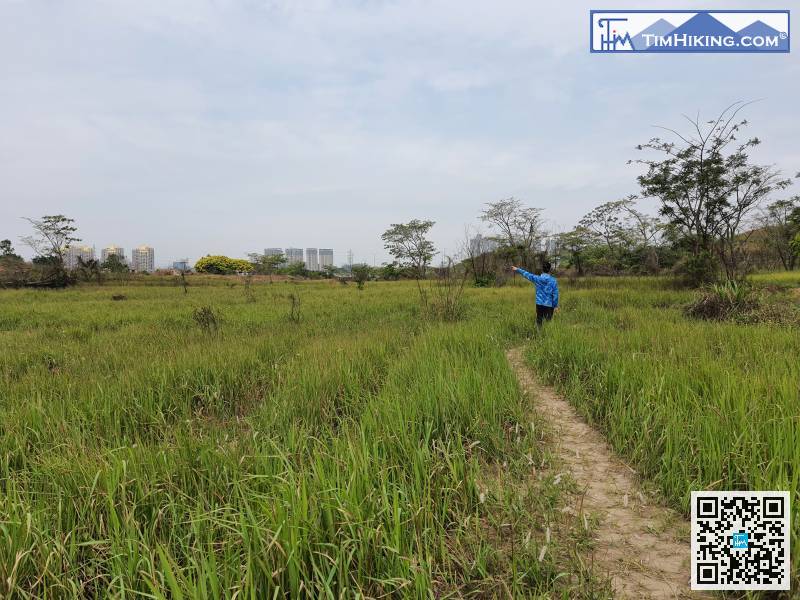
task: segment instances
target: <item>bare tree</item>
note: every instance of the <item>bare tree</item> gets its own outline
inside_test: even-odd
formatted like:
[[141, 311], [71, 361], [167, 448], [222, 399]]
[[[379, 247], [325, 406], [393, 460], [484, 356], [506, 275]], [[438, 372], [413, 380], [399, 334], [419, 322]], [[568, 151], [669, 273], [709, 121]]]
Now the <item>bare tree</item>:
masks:
[[23, 237], [22, 242], [31, 247], [38, 256], [52, 258], [63, 266], [66, 253], [69, 245], [82, 240], [74, 235], [78, 229], [73, 226], [74, 220], [63, 215], [47, 215], [39, 219], [24, 218], [33, 226], [35, 234]]
[[27, 285], [46, 287], [63, 287], [74, 282], [74, 278], [66, 271], [64, 261], [67, 250], [70, 244], [81, 240], [74, 235], [78, 229], [73, 225], [74, 220], [61, 215], [47, 215], [39, 219], [24, 218], [33, 226], [34, 234], [22, 238], [23, 243], [33, 249], [36, 254], [34, 262], [39, 270], [40, 277], [36, 281], [32, 281]]
[[534, 259], [543, 235], [543, 225], [541, 217], [542, 209], [525, 206], [519, 199], [511, 197], [494, 202], [487, 203], [487, 208], [482, 211], [479, 219], [490, 224], [496, 231], [494, 238], [500, 245], [500, 249], [510, 263], [521, 264], [528, 268], [533, 268]]
[[627, 200], [619, 200], [605, 203], [595, 208], [580, 220], [579, 225], [585, 229], [592, 232], [598, 238], [603, 240], [611, 253], [616, 253], [618, 249], [629, 241], [628, 231], [625, 226], [626, 210], [631, 201]]
[[497, 274], [497, 260], [494, 252], [498, 245], [495, 240], [485, 237], [480, 230], [466, 226], [464, 232], [464, 238], [461, 251], [476, 286], [485, 286], [490, 284], [495, 278]]

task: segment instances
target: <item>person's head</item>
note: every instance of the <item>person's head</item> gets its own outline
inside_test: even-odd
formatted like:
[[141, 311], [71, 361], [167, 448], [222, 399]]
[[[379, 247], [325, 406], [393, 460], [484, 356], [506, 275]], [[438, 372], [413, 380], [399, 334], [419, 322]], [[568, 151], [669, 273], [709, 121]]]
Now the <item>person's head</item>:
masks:
[[545, 273], [550, 273], [551, 269], [551, 263], [546, 261], [543, 263], [542, 270]]

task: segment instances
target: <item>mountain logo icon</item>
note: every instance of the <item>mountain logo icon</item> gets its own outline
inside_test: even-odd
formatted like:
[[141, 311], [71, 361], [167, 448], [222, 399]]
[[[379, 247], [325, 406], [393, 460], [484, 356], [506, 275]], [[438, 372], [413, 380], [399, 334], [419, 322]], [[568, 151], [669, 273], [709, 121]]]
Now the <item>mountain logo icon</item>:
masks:
[[790, 53], [789, 10], [746, 11], [742, 10], [661, 10], [603, 11], [591, 10], [590, 15], [590, 52], [606, 53]]

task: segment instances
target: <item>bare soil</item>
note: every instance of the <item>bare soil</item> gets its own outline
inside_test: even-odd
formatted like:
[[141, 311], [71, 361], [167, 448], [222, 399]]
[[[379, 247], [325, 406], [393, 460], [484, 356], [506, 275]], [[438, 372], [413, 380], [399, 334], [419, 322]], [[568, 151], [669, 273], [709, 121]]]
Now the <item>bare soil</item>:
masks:
[[553, 428], [556, 455], [583, 493], [581, 509], [599, 520], [594, 551], [591, 559], [598, 574], [609, 576], [618, 598], [698, 598], [707, 596], [690, 591], [690, 552], [688, 523], [678, 513], [648, 498], [634, 471], [614, 454], [600, 433], [587, 424], [567, 401], [549, 388], [538, 383], [524, 363], [521, 348], [508, 351], [508, 358], [517, 375], [523, 390], [533, 402], [535, 408]]

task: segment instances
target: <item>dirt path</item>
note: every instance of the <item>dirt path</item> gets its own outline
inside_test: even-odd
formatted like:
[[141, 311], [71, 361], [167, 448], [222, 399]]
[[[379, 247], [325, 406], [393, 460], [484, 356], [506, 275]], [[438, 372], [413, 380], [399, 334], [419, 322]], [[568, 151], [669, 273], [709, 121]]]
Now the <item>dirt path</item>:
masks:
[[688, 528], [686, 522], [674, 511], [647, 501], [633, 471], [614, 455], [602, 436], [585, 422], [567, 401], [548, 388], [537, 384], [523, 360], [521, 348], [508, 351], [508, 359], [516, 372], [523, 390], [532, 400], [535, 407], [553, 427], [557, 444], [556, 453], [584, 493], [583, 510], [600, 518], [596, 537], [597, 544], [593, 559], [595, 567], [610, 576], [617, 596], [629, 598], [685, 598], [704, 597], [689, 590], [689, 557]]

